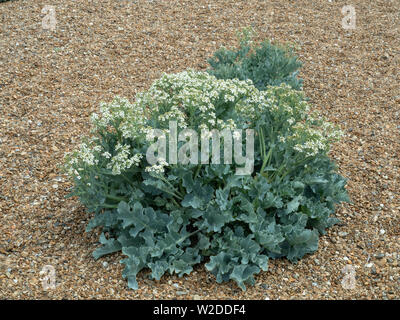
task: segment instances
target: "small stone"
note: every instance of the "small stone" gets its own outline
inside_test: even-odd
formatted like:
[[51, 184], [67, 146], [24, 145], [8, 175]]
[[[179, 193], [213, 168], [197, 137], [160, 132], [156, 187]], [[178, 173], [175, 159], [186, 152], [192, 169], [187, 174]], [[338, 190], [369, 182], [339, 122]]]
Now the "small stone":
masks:
[[375, 255], [376, 258], [381, 259], [385, 257], [385, 254], [383, 253], [379, 253]]
[[176, 291], [176, 294], [179, 295], [185, 295], [189, 292], [187, 291]]
[[103, 263], [103, 267], [106, 268], [108, 267], [108, 262], [104, 261]]
[[340, 232], [337, 234], [341, 237], [344, 237], [348, 235], [348, 232], [341, 231], [342, 232]]
[[54, 184], [51, 186], [55, 189], [59, 188], [58, 187], [58, 184]]
[[374, 264], [372, 263], [368, 263], [364, 265], [366, 266], [364, 267], [368, 268], [372, 268]]
[[382, 258], [382, 259], [376, 261], [376, 264], [382, 267], [386, 264], [387, 260], [386, 258]]
[[264, 284], [261, 284], [261, 286], [264, 290], [268, 290], [269, 288], [266, 284], [262, 283]]
[[203, 298], [201, 296], [197, 295], [193, 295], [193, 299], [196, 300], [200, 300]]
[[385, 233], [385, 231], [386, 230], [382, 229], [379, 231], [380, 235], [384, 235]]
[[174, 283], [173, 286], [178, 289], [180, 288], [178, 284]]

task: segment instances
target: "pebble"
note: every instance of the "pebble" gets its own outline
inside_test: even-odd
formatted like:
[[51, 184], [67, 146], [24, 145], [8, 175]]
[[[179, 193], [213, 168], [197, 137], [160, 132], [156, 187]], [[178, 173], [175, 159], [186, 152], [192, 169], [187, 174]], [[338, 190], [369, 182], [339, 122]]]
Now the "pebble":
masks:
[[375, 255], [376, 258], [381, 259], [385, 257], [385, 254], [383, 253], [379, 253]]
[[103, 267], [106, 268], [108, 267], [108, 262], [104, 261], [103, 263]]
[[193, 295], [193, 299], [196, 300], [201, 300], [202, 298], [202, 297], [196, 294], [197, 295]]
[[341, 231], [342, 232], [340, 232], [337, 234], [341, 237], [344, 237], [348, 235], [348, 232]]
[[184, 295], [188, 294], [188, 291], [176, 291], [176, 294], [179, 295]]
[[382, 259], [377, 260], [375, 263], [380, 266], [382, 267], [386, 264], [387, 260], [386, 258], [382, 258]]

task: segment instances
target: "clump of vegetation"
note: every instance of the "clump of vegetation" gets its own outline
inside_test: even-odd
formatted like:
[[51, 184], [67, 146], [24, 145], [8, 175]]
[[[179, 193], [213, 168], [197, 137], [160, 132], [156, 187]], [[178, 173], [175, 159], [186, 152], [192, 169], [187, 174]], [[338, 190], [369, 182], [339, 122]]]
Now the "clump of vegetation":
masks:
[[213, 56], [208, 61], [211, 67], [206, 71], [219, 79], [234, 79], [245, 80], [250, 79], [258, 90], [265, 90], [269, 85], [277, 86], [283, 83], [290, 85], [293, 89], [301, 89], [302, 85], [302, 80], [297, 77], [299, 69], [303, 65], [294, 54], [293, 49], [287, 45], [273, 44], [269, 41], [264, 41], [260, 43], [253, 43], [252, 39], [255, 33], [250, 29], [245, 29], [238, 34], [239, 42], [239, 47], [231, 49], [223, 48], [216, 51]]
[[[245, 285], [254, 283], [253, 275], [268, 269], [268, 258], [286, 257], [293, 262], [318, 249], [318, 236], [337, 221], [334, 215], [335, 204], [348, 200], [345, 188], [345, 179], [336, 172], [336, 167], [327, 154], [331, 145], [341, 134], [330, 123], [310, 112], [310, 107], [302, 93], [285, 84], [276, 87], [268, 86], [262, 92], [254, 86], [251, 80], [219, 79], [207, 73], [190, 70], [176, 74], [165, 74], [146, 91], [137, 95], [133, 103], [117, 97], [112, 103], [101, 105], [100, 113], [92, 116], [92, 136], [87, 138], [80, 148], [66, 156], [65, 169], [74, 183], [72, 195], [78, 196], [81, 202], [94, 216], [87, 227], [87, 232], [99, 226], [102, 230], [100, 239], [101, 247], [94, 251], [94, 258], [120, 251], [127, 257], [121, 261], [125, 266], [124, 274], [130, 288], [138, 289], [137, 275], [142, 269], [149, 268], [153, 279], [159, 279], [166, 273], [189, 274], [196, 264], [205, 261], [207, 269], [215, 275], [217, 282], [233, 280], [245, 291]], [[212, 162], [210, 151], [208, 164], [176, 163], [169, 158], [159, 157], [157, 164], [149, 163], [146, 154], [155, 139], [153, 128], [164, 134], [171, 134], [170, 121], [176, 121], [178, 130], [189, 128], [208, 133], [213, 129], [254, 130], [254, 169], [250, 175], [236, 175], [237, 164], [226, 164], [223, 157], [219, 165]], [[200, 157], [200, 153], [190, 151], [191, 159]], [[177, 144], [179, 150], [188, 142], [184, 139]], [[246, 144], [244, 136], [235, 137], [243, 142], [243, 151]]]

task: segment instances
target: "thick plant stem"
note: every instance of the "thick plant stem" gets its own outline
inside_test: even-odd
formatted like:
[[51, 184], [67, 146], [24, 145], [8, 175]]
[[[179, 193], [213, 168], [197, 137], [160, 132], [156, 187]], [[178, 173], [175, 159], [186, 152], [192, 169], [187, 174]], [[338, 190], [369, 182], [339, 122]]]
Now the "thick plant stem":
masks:
[[196, 179], [198, 174], [199, 174], [200, 170], [201, 170], [201, 166], [203, 165], [199, 164], [196, 170], [194, 177], [194, 179]]

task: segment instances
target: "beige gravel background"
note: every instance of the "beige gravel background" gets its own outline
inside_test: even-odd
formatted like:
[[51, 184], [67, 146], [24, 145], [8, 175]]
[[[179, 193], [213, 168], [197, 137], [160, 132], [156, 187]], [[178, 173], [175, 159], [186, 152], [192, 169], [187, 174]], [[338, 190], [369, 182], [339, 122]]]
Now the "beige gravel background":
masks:
[[[400, 180], [400, 74], [400, 0], [230, 1], [125, 0], [87, 1], [17, 0], [0, 4], [0, 299], [330, 299], [400, 299]], [[139, 273], [139, 291], [129, 290], [121, 275], [123, 267], [119, 262], [123, 255], [116, 254], [94, 261], [90, 254], [98, 245], [98, 232], [84, 234], [84, 229], [91, 215], [85, 212], [77, 200], [64, 198], [71, 186], [57, 168], [65, 152], [74, 149], [82, 136], [88, 132], [88, 116], [99, 108], [99, 101], [110, 101], [116, 94], [133, 99], [136, 92], [146, 89], [162, 72], [177, 72], [188, 68], [205, 69], [207, 58], [222, 45], [236, 45], [235, 30], [250, 25], [259, 33], [258, 38], [293, 42], [304, 65], [301, 72], [305, 91], [315, 107], [345, 131], [345, 136], [332, 152], [340, 167], [340, 172], [349, 179], [348, 188], [353, 203], [338, 208], [337, 213], [344, 225], [332, 227], [326, 236], [321, 237], [319, 250], [296, 264], [283, 260], [271, 260], [269, 271], [256, 276], [256, 285], [243, 292], [232, 282], [220, 284], [200, 264], [192, 274], [181, 278], [166, 275], [158, 282], [147, 279], [148, 272]], [[39, 272], [47, 264], [55, 267], [57, 285], [55, 289], [43, 290]], [[54, 5], [57, 23], [54, 31], [42, 29], [42, 8], [46, 5]], [[356, 30], [347, 30], [342, 27], [342, 6], [352, 4], [356, 11]], [[355, 269], [356, 288], [344, 289], [341, 284], [344, 275], [341, 268], [351, 264]]]

